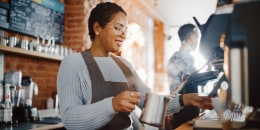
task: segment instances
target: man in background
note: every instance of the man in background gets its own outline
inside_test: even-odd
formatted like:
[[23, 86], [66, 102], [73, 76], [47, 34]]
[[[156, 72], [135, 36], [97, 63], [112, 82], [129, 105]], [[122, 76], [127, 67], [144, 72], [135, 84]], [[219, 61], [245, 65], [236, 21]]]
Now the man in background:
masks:
[[[195, 62], [193, 55], [192, 57], [192, 52], [196, 51], [197, 48], [199, 44], [200, 36], [200, 32], [198, 28], [192, 24], [188, 23], [190, 24], [185, 24], [180, 27], [178, 31], [178, 35], [181, 42], [181, 46], [179, 50], [172, 55], [169, 61], [168, 66], [168, 77], [170, 89], [171, 92], [175, 90], [186, 77], [196, 71]], [[199, 108], [193, 106], [189, 106], [181, 110], [177, 113], [173, 114], [172, 126], [173, 128], [174, 129], [183, 123], [187, 122], [187, 121], [191, 120], [198, 115], [200, 111]], [[197, 86], [186, 86], [179, 92], [182, 93], [192, 93], [197, 92]]]

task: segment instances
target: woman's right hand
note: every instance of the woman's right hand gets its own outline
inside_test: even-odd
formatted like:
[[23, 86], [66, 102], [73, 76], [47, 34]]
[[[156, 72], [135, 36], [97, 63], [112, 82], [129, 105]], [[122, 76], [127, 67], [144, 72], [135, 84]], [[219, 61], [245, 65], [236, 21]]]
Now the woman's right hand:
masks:
[[113, 97], [112, 102], [113, 107], [116, 113], [117, 112], [131, 112], [135, 109], [135, 105], [140, 103], [141, 94], [140, 92], [125, 90], [127, 91], [124, 91]]

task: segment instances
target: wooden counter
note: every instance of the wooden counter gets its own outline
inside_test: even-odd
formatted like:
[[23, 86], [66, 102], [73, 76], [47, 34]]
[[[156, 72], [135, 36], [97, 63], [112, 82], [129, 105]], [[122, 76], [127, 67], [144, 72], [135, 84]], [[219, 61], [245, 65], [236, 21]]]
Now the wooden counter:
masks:
[[193, 126], [192, 125], [188, 123], [185, 123], [183, 124], [174, 130], [193, 130]]

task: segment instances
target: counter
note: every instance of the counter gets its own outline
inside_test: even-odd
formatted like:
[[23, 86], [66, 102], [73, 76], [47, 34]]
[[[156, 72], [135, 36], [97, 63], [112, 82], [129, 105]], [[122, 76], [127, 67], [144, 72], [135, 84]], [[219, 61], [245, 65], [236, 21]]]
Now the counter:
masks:
[[47, 118], [49, 119], [45, 119], [41, 121], [28, 122], [14, 123], [11, 125], [0, 125], [0, 130], [48, 130], [46, 129], [51, 130], [65, 130], [64, 126], [63, 125], [60, 120], [61, 119], [53, 118]]
[[0, 126], [0, 129], [3, 130], [48, 130], [46, 129], [51, 130], [65, 130], [65, 128], [64, 128], [62, 123], [54, 124], [38, 124], [30, 122], [25, 122], [21, 123], [15, 124], [4, 126]]

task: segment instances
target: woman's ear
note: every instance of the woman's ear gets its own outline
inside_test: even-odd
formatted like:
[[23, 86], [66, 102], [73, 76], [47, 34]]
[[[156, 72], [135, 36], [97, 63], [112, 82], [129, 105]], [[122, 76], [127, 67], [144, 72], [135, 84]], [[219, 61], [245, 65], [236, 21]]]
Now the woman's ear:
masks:
[[95, 35], [99, 35], [100, 33], [100, 26], [98, 22], [94, 22], [93, 27], [93, 29], [95, 33]]

